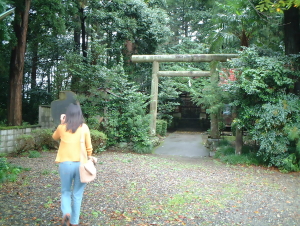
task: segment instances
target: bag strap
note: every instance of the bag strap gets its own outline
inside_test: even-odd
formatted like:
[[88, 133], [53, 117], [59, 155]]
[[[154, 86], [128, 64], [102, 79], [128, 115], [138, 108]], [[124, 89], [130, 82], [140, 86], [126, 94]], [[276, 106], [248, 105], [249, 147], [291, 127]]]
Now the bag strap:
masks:
[[86, 163], [87, 161], [87, 154], [85, 150], [85, 146], [84, 131], [84, 124], [82, 124], [81, 129], [81, 134], [80, 143], [81, 147], [80, 160], [81, 163]]

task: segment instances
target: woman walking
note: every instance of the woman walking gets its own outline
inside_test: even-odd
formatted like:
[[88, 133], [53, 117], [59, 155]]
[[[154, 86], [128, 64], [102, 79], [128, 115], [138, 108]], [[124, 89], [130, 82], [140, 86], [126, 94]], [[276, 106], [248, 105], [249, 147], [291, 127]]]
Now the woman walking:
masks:
[[61, 183], [61, 208], [63, 215], [62, 225], [65, 226], [73, 225], [74, 226], [79, 224], [80, 211], [83, 194], [86, 183], [81, 183], [79, 171], [81, 148], [80, 141], [82, 133], [84, 134], [85, 145], [88, 158], [91, 158], [92, 152], [92, 147], [90, 133], [88, 126], [83, 123], [83, 115], [80, 106], [76, 104], [70, 104], [66, 110], [66, 114], [62, 114], [60, 118], [61, 122], [52, 136], [54, 140], [61, 140], [55, 162], [59, 164], [59, 171]]

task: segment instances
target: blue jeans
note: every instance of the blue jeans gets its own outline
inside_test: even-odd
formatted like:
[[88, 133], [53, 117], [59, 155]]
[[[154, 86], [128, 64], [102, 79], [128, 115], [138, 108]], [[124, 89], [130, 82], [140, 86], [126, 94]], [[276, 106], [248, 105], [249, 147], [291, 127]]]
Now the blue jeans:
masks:
[[[68, 161], [64, 162], [59, 163], [59, 171], [61, 182], [61, 208], [63, 215], [68, 214], [68, 212], [71, 216], [70, 224], [79, 224], [79, 220], [81, 204], [83, 196], [84, 189], [86, 185], [86, 183], [81, 183], [80, 181], [80, 177], [79, 170], [80, 162], [75, 162]], [[73, 190], [72, 187], [72, 182], [73, 184]], [[72, 202], [73, 200], [73, 204], [72, 206]]]

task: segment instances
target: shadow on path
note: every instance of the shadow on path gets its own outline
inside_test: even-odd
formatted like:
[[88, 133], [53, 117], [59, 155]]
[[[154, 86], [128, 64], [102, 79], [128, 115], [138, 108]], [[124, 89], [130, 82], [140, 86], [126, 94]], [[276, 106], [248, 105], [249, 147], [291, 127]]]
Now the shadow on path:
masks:
[[199, 132], [175, 131], [177, 132], [170, 133], [165, 139], [161, 145], [154, 150], [154, 154], [161, 155], [177, 156], [198, 158], [201, 157], [208, 157], [209, 155], [209, 151], [204, 145], [205, 137], [206, 135], [202, 132], [203, 133]]

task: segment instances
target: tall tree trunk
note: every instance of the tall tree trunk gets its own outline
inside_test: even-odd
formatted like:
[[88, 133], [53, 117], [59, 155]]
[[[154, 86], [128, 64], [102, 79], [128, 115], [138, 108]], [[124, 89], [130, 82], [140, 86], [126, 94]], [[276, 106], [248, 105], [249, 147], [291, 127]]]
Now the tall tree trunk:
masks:
[[[81, 47], [83, 58], [84, 56], [83, 62], [86, 63], [87, 63], [87, 48], [85, 20], [84, 10], [84, 6], [80, 4], [79, 3], [78, 9], [80, 21], [80, 25], [81, 31], [75, 28], [74, 31], [75, 51], [77, 52], [79, 47], [79, 55], [80, 53], [80, 32], [81, 34]], [[77, 75], [73, 75], [71, 81], [71, 90], [74, 92], [80, 92], [80, 77]]]
[[[298, 54], [300, 51], [300, 35], [299, 14], [299, 8], [293, 7], [291, 7], [291, 8], [285, 11], [284, 12], [284, 33], [285, 53], [286, 55], [293, 54]], [[294, 88], [295, 89], [291, 91], [300, 96], [300, 80], [298, 77], [295, 82]]]
[[81, 36], [82, 42], [82, 49], [83, 57], [86, 58], [87, 56], [87, 47], [86, 38], [86, 34], [85, 19], [84, 10], [81, 6], [80, 11], [81, 26], [82, 38]]
[[32, 61], [31, 79], [31, 89], [35, 89], [36, 87], [36, 81], [37, 73], [38, 57], [38, 42], [35, 42], [34, 45]]
[[[242, 154], [243, 142], [243, 128], [239, 129], [237, 125], [236, 127], [235, 134], [235, 154], [239, 155]], [[234, 107], [233, 110], [232, 115], [233, 119], [236, 119], [238, 116], [238, 107]]]
[[14, 46], [12, 50], [10, 63], [9, 86], [9, 96], [8, 119], [8, 125], [22, 125], [22, 92], [23, 78], [24, 62], [26, 46], [26, 42], [28, 23], [30, 4], [31, 0], [22, 0], [16, 2], [15, 16], [13, 24], [15, 34], [17, 39], [16, 46]]
[[241, 44], [241, 46], [248, 47], [249, 47], [249, 39], [247, 35], [246, 36], [246, 32], [247, 31], [243, 30], [240, 38]]
[[243, 130], [238, 128], [238, 125], [236, 128], [236, 132], [235, 147], [235, 154], [240, 155], [242, 154], [243, 140]]
[[300, 51], [300, 35], [299, 16], [299, 8], [293, 7], [289, 9], [284, 11], [284, 34], [285, 52], [287, 55], [290, 54], [298, 54]]
[[189, 26], [187, 21], [184, 21], [184, 29], [185, 37], [188, 37], [189, 36], [188, 29], [189, 31]]
[[215, 114], [211, 114], [210, 116], [211, 120], [211, 130], [210, 134], [211, 138], [215, 139], [219, 139], [220, 137], [218, 122], [218, 115], [214, 113]]
[[74, 29], [74, 52], [78, 53], [79, 55], [80, 53], [80, 29], [76, 27]]
[[135, 47], [135, 43], [131, 42], [133, 41], [127, 40], [126, 40], [124, 45], [125, 47], [122, 52], [124, 57], [124, 61], [128, 66], [131, 62], [131, 57], [135, 52], [136, 48]]
[[[74, 28], [74, 52], [79, 55], [80, 55], [81, 51], [81, 45], [80, 41], [81, 37], [81, 16], [75, 15], [74, 18], [74, 23], [76, 24]], [[79, 88], [80, 79], [78, 75], [74, 75], [74, 73], [71, 78], [71, 86], [70, 84], [71, 91], [76, 92], [80, 89]], [[79, 9], [79, 13], [80, 15], [80, 11]], [[79, 5], [78, 7], [80, 7]]]
[[183, 29], [185, 37], [188, 37], [188, 28], [189, 30], [188, 22], [186, 16], [186, 10], [185, 10], [187, 6], [186, 7], [186, 3], [184, 0], [182, 7], [183, 5], [183, 10], [182, 15], [183, 25], [182, 29]]
[[112, 36], [113, 36], [112, 32], [110, 31], [108, 31], [107, 34], [107, 40], [106, 38], [107, 42], [106, 41], [107, 45], [107, 63], [108, 67], [110, 67], [112, 56], [112, 44], [111, 40], [113, 40]]
[[[38, 43], [36, 40], [33, 44], [33, 52], [32, 61], [31, 78], [31, 82], [30, 80], [31, 86], [31, 91], [35, 90], [36, 88], [36, 80], [37, 74], [38, 56]], [[37, 94], [36, 96], [35, 92], [31, 92], [29, 102], [29, 104], [32, 108], [37, 101]]]

